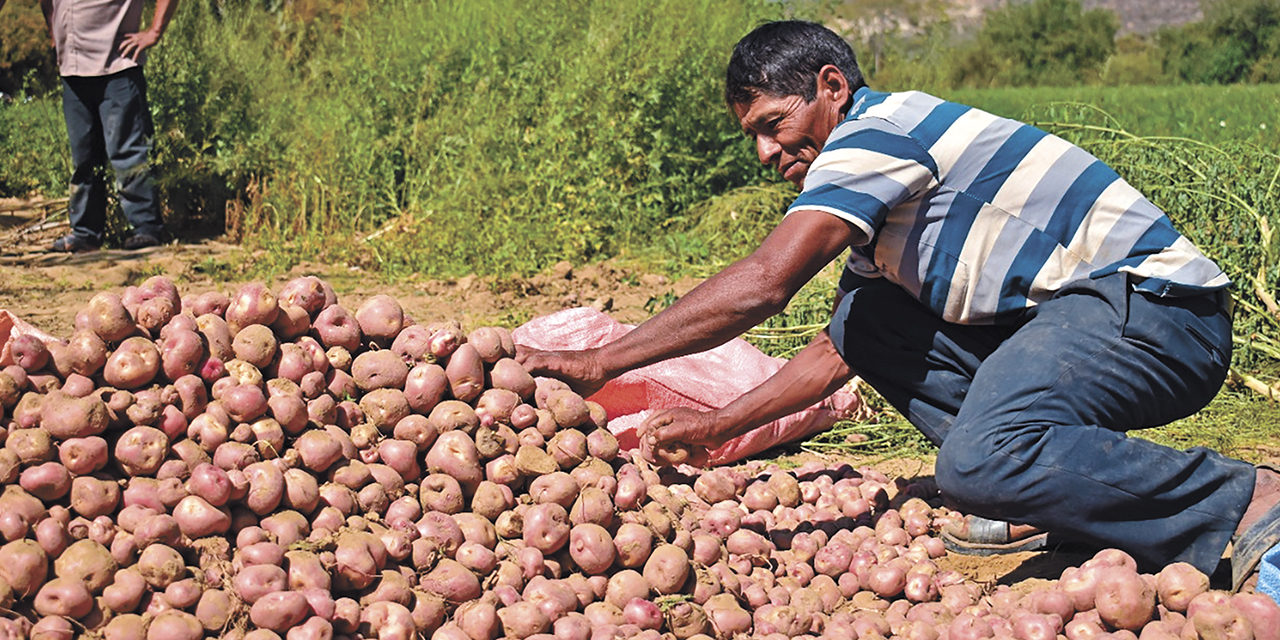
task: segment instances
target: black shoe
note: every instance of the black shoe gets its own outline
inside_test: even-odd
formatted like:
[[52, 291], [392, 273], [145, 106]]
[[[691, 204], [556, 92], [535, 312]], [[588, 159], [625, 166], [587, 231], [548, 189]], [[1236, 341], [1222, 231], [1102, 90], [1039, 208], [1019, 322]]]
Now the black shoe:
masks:
[[161, 244], [160, 240], [155, 236], [145, 233], [137, 233], [126, 240], [122, 247], [127, 250], [133, 250], [157, 246]]
[[99, 250], [99, 245], [95, 244], [88, 239], [77, 236], [73, 234], [69, 234], [56, 240], [52, 243], [51, 250], [56, 252], [73, 253], [79, 253]]

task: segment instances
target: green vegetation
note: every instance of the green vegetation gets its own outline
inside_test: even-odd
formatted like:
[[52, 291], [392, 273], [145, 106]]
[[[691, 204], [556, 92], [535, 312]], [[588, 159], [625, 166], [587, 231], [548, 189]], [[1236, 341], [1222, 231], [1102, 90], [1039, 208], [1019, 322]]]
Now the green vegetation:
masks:
[[1096, 78], [1115, 49], [1115, 35], [1119, 25], [1114, 13], [1100, 9], [1084, 11], [1079, 0], [1038, 0], [1028, 4], [1011, 4], [989, 13], [975, 43], [967, 46], [952, 71], [957, 86], [992, 86], [1073, 85]]
[[1181, 137], [1212, 144], [1250, 143], [1264, 149], [1280, 150], [1280, 85], [1188, 86], [1073, 87], [1069, 88], [1038, 87], [1014, 89], [959, 89], [941, 93], [944, 97], [1007, 117], [1030, 120], [1045, 116], [1041, 106], [1072, 103], [1090, 106], [1099, 121], [1111, 122], [1129, 131], [1146, 136]]

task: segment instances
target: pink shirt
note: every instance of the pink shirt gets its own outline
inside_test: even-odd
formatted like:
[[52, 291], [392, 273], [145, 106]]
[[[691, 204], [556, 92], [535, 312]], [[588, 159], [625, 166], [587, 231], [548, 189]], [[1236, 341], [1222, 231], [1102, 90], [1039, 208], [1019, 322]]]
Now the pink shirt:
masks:
[[65, 76], [101, 76], [113, 74], [140, 65], [140, 61], [119, 55], [119, 46], [125, 35], [139, 31], [143, 9], [143, 0], [53, 0], [52, 30], [57, 52], [60, 75]]

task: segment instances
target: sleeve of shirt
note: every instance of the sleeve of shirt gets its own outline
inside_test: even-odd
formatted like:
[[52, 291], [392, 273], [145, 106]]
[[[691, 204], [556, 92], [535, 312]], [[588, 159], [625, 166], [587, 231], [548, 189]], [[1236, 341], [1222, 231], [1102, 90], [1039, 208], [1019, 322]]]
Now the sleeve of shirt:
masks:
[[799, 210], [816, 210], [829, 213], [849, 222], [863, 231], [868, 241], [874, 238], [890, 210], [936, 184], [938, 171], [935, 162], [919, 142], [891, 123], [878, 119], [849, 120], [836, 128], [807, 174], [802, 192], [789, 208], [788, 213]]

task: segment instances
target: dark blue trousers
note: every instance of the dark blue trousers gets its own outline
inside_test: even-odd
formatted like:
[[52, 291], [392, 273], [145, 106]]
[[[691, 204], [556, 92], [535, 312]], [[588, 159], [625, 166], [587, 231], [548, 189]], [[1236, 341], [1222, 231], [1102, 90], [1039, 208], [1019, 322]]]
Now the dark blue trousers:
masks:
[[853, 290], [841, 302], [829, 328], [834, 342], [850, 366], [939, 447], [935, 479], [948, 503], [965, 513], [1030, 525], [1102, 547], [1123, 548], [1148, 569], [1182, 560], [1212, 574], [1252, 495], [1255, 473], [1253, 466], [1200, 447], [1181, 451], [1125, 435], [1125, 431], [1161, 425], [1194, 413], [1213, 399], [1225, 377], [1231, 350], [1231, 323], [1222, 292], [1192, 298], [1162, 298], [1134, 291], [1123, 274], [1073, 284], [1011, 326], [964, 326], [944, 322], [899, 287], [880, 280]]
[[105, 174], [107, 163], [114, 169], [118, 197], [123, 214], [135, 232], [160, 237], [162, 229], [148, 158], [152, 133], [152, 124], [146, 99], [146, 82], [141, 68], [137, 67], [108, 76], [94, 77], [63, 77], [63, 106], [70, 142], [73, 171], [71, 180], [69, 216], [73, 234], [100, 245], [105, 230], [108, 195]]

